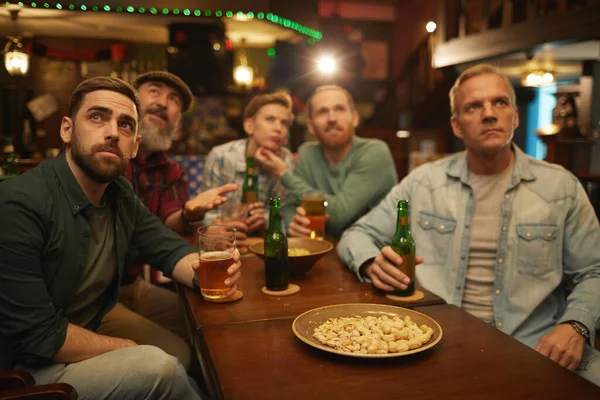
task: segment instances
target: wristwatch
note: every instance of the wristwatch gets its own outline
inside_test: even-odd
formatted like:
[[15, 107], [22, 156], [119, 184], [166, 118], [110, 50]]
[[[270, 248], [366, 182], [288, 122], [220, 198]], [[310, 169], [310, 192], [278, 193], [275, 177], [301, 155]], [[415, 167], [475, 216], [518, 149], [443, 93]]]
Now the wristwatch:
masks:
[[589, 341], [590, 340], [590, 336], [589, 331], [587, 327], [581, 323], [577, 321], [571, 320], [572, 321], [568, 321], [575, 330], [575, 331], [581, 335]]

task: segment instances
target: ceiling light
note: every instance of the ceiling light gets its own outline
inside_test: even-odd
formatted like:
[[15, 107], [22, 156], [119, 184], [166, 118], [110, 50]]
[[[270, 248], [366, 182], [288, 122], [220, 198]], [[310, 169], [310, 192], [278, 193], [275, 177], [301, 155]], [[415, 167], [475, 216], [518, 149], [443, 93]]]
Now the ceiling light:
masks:
[[522, 85], [528, 87], [538, 87], [550, 84], [555, 82], [556, 78], [554, 73], [549, 71], [541, 70], [537, 70], [524, 73], [522, 77]]
[[426, 24], [426, 28], [427, 32], [432, 33], [436, 30], [437, 26], [435, 22], [431, 21], [430, 21]]
[[326, 74], [330, 74], [334, 72], [336, 68], [336, 63], [333, 57], [329, 56], [323, 56], [318, 60], [317, 65], [318, 70], [322, 73]]
[[246, 39], [242, 38], [240, 46], [239, 56], [240, 60], [240, 65], [234, 68], [234, 79], [235, 83], [239, 86], [246, 87], [251, 87], [253, 82], [253, 77], [254, 73], [253, 69], [248, 64], [247, 56], [246, 51]]
[[[17, 36], [8, 36], [6, 44], [2, 54], [4, 54], [5, 68], [11, 76], [22, 76], [27, 74], [29, 67], [29, 55], [23, 51], [23, 45]], [[20, 9], [9, 9], [15, 30], [16, 30], [16, 20]]]
[[234, 79], [236, 83], [240, 86], [251, 86], [253, 81], [253, 69], [246, 65], [238, 65], [234, 70]]

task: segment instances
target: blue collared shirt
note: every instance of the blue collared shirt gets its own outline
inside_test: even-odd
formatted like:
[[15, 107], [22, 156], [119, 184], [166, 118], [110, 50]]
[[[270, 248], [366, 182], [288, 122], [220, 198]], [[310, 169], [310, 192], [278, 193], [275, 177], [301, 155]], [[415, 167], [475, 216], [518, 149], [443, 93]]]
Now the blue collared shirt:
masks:
[[[537, 160], [524, 154], [520, 149], [513, 145], [515, 156], [515, 167], [503, 201], [500, 233], [495, 268], [493, 315], [493, 325], [530, 346], [535, 346], [539, 339], [557, 324], [571, 320], [579, 321], [588, 328], [593, 344], [596, 322], [600, 316], [600, 229], [597, 217], [583, 188], [577, 178], [560, 166]], [[422, 286], [444, 298], [449, 303], [461, 306], [468, 262], [474, 201], [465, 152], [417, 168], [397, 185], [379, 205], [345, 232], [337, 248], [340, 257], [362, 279], [359, 272], [360, 266], [380, 253], [382, 247], [389, 245], [395, 231], [398, 199], [410, 200], [411, 228], [418, 254], [424, 258], [423, 264], [417, 267], [417, 280]], [[574, 289], [567, 299], [565, 289], [567, 280], [573, 281]]]
[[[224, 196], [241, 201], [246, 171], [246, 148], [248, 144], [248, 139], [239, 139], [214, 147], [207, 157], [203, 172], [202, 191], [212, 189], [228, 183], [234, 183], [238, 185], [237, 191]], [[278, 196], [282, 201], [282, 207], [287, 204], [295, 204], [296, 200], [283, 186], [278, 177], [264, 171], [260, 168], [256, 168], [258, 183], [258, 201], [263, 202], [265, 206], [265, 217], [268, 222], [269, 198]], [[282, 147], [279, 155], [286, 164], [289, 171], [294, 169], [294, 162], [289, 149]], [[209, 222], [220, 215], [220, 210], [216, 209], [207, 213], [205, 217], [205, 222]], [[287, 224], [296, 211], [286, 219]]]

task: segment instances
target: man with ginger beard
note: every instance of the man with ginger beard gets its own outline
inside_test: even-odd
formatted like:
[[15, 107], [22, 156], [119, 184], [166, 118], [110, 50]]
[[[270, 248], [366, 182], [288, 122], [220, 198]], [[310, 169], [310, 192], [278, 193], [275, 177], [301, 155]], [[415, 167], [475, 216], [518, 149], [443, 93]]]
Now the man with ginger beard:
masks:
[[[197, 226], [194, 222], [201, 221], [207, 211], [214, 209], [225, 201], [223, 194], [238, 188], [233, 184], [227, 184], [204, 192], [189, 200], [187, 196], [187, 179], [181, 166], [168, 158], [166, 152], [171, 146], [174, 135], [181, 122], [182, 114], [189, 109], [193, 97], [188, 85], [175, 75], [164, 71], [154, 71], [140, 75], [133, 84], [139, 94], [141, 110], [140, 134], [141, 138], [139, 153], [125, 168], [125, 177], [132, 183], [135, 193], [154, 215], [160, 218], [167, 227], [178, 233], [192, 233]], [[151, 344], [178, 358], [188, 371], [194, 356], [188, 342], [183, 310], [176, 293], [145, 281], [141, 276], [144, 261], [135, 259], [125, 271], [118, 303], [104, 318], [98, 331], [107, 335], [126, 338], [142, 344]], [[246, 234], [239, 232], [237, 238], [243, 240]]]
[[[103, 335], [97, 329], [106, 313], [113, 308], [118, 299], [120, 283], [129, 254], [138, 253], [142, 259], [153, 260], [156, 268], [175, 280], [193, 289], [193, 272], [199, 268], [198, 252], [170, 230], [142, 204], [121, 174], [128, 161], [137, 155], [140, 138], [138, 131], [140, 108], [137, 93], [131, 85], [115, 78], [97, 77], [82, 82], [73, 93], [69, 115], [62, 118], [60, 134], [66, 148], [62, 155], [2, 184], [0, 188], [0, 218], [4, 225], [0, 232], [0, 369], [13, 368], [30, 372], [38, 384], [62, 382], [72, 385], [82, 398], [154, 399], [158, 398], [199, 399], [178, 359], [155, 346], [144, 345], [129, 339]], [[239, 276], [239, 252], [234, 252], [234, 264], [228, 268], [229, 277], [224, 282], [234, 294]]]
[[[397, 174], [391, 153], [387, 145], [382, 140], [361, 138], [354, 134], [359, 122], [359, 118], [352, 95], [345, 88], [335, 85], [325, 85], [317, 88], [306, 103], [307, 125], [309, 132], [317, 138], [318, 142], [308, 142], [302, 145], [298, 151], [297, 163], [293, 172], [279, 156], [268, 149], [264, 149], [256, 154], [256, 158], [262, 168], [281, 180], [282, 186], [299, 200], [303, 194], [316, 191], [322, 192], [328, 196], [328, 217], [326, 229], [328, 235], [339, 237], [345, 229], [379, 202], [397, 182]], [[283, 206], [284, 215], [293, 215], [287, 234], [294, 237], [309, 237], [311, 232], [304, 208], [293, 205]]]

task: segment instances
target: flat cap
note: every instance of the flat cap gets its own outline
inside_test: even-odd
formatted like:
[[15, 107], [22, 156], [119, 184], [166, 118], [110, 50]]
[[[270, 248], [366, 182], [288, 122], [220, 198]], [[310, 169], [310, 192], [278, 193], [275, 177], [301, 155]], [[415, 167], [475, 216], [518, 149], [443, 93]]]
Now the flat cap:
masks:
[[187, 112], [192, 102], [193, 96], [191, 89], [182, 79], [175, 75], [166, 71], [151, 71], [137, 76], [133, 84], [136, 90], [144, 83], [152, 81], [156, 81], [165, 83], [177, 90], [182, 100], [182, 112]]

